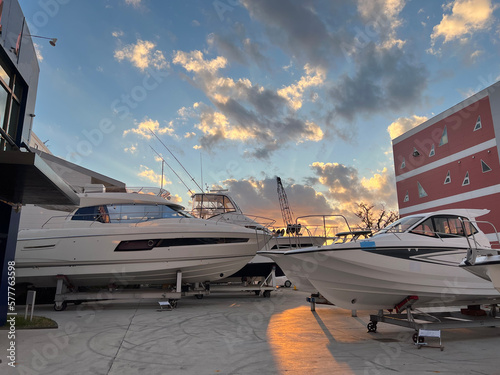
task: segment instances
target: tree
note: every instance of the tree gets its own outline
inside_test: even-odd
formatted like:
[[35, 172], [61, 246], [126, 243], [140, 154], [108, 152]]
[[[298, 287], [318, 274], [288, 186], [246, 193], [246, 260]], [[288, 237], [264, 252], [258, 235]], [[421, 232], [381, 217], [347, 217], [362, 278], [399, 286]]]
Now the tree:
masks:
[[381, 210], [377, 212], [374, 208], [374, 205], [369, 205], [361, 202], [357, 204], [358, 208], [355, 214], [362, 222], [365, 225], [366, 229], [379, 230], [385, 227], [395, 221], [399, 219], [399, 214], [396, 212], [391, 210], [387, 210], [383, 204]]

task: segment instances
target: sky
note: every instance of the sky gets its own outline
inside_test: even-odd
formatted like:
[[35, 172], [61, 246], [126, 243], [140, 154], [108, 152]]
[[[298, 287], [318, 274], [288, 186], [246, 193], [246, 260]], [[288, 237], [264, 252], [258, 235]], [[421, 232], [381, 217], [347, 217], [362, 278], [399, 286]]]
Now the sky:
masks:
[[194, 1], [123, 0], [84, 1], [70, 0], [19, 0], [32, 35], [59, 38], [54, 48], [43, 38], [34, 38], [39, 59], [40, 73], [33, 130], [55, 155], [133, 186], [161, 186], [162, 163], [165, 171], [164, 185], [175, 201], [190, 208], [190, 195], [186, 186], [193, 191], [210, 188], [227, 189], [245, 213], [272, 218], [282, 225], [275, 176], [282, 178], [294, 216], [317, 214], [342, 214], [356, 224], [353, 213], [360, 202], [397, 211], [397, 204], [391, 139], [500, 80], [500, 2], [489, 0], [415, 1], [409, 0], [338, 0], [334, 1], [234, 0]]

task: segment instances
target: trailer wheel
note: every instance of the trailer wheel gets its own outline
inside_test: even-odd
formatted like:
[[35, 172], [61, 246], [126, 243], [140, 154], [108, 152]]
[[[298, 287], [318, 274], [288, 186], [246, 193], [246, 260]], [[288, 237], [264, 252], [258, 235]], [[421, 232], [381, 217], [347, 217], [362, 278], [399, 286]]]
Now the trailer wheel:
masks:
[[202, 299], [203, 298], [203, 294], [197, 294], [194, 296], [198, 299]]
[[271, 294], [271, 291], [267, 290], [266, 289], [263, 293], [263, 297], [266, 298], [270, 298]]
[[256, 290], [254, 291], [255, 295], [259, 296], [260, 294], [260, 290]]
[[376, 332], [377, 330], [377, 322], [370, 321], [367, 325], [368, 332]]
[[168, 301], [170, 304], [172, 308], [176, 308], [177, 306], [177, 300], [173, 299], [169, 299], [169, 301]]
[[57, 302], [54, 305], [54, 310], [57, 311], [64, 311], [67, 307], [67, 302], [65, 301], [61, 302], [63, 303]]
[[290, 280], [286, 280], [284, 284], [284, 285], [286, 288], [290, 288], [292, 284]]
[[418, 339], [418, 333], [415, 332], [412, 337], [414, 343], [417, 343]]

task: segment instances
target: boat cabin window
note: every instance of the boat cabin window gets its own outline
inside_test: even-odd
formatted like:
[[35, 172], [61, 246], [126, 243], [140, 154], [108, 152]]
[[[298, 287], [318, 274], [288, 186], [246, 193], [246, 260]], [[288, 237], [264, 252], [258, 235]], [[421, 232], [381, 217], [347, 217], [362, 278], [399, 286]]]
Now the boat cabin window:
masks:
[[441, 237], [443, 237], [443, 233], [449, 237], [458, 236], [462, 236], [462, 237], [477, 233], [477, 231], [469, 220], [465, 218], [461, 218], [457, 216], [438, 216], [433, 218], [436, 230]]
[[189, 215], [182, 211], [166, 205], [141, 205], [118, 204], [114, 205], [104, 205], [85, 207], [78, 209], [73, 216], [71, 220], [96, 221], [104, 223], [118, 223], [123, 222], [134, 223], [148, 220], [152, 220], [168, 218], [178, 218], [189, 217]]
[[469, 236], [478, 232], [477, 230], [468, 219], [457, 216], [444, 215], [430, 217], [410, 231], [417, 234], [421, 234], [434, 237], [438, 236], [442, 238], [460, 237]]
[[411, 233], [420, 234], [432, 237], [436, 237], [436, 235], [432, 218], [428, 218], [428, 219], [418, 225], [413, 229], [412, 229]]
[[92, 221], [98, 221], [104, 223], [109, 223], [109, 216], [107, 211], [107, 207], [105, 205], [96, 206], [84, 207], [78, 209], [72, 217], [71, 220]]
[[407, 217], [400, 219], [383, 229], [379, 232], [377, 233], [393, 232], [400, 233], [404, 232], [410, 228], [412, 226], [419, 221], [423, 219], [423, 217], [419, 216], [415, 217]]

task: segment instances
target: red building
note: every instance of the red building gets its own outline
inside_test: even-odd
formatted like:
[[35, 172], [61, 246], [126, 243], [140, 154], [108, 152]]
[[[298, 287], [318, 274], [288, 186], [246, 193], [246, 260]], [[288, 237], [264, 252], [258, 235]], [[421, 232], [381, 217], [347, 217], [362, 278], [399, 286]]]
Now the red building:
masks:
[[[452, 208], [461, 208], [490, 209], [490, 213], [477, 219], [492, 222], [500, 232], [500, 164], [499, 160], [500, 124], [500, 81], [414, 128], [393, 140], [393, 147], [398, 203], [401, 216], [422, 212], [426, 212]], [[489, 234], [490, 240], [497, 240], [491, 234], [495, 232], [490, 226], [482, 225], [482, 229]]]

